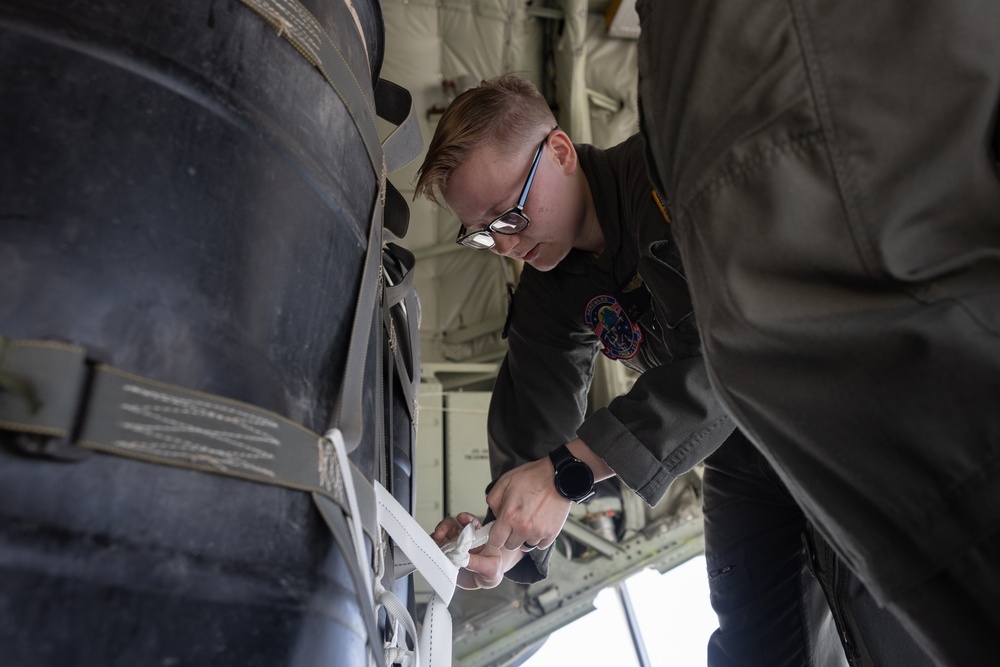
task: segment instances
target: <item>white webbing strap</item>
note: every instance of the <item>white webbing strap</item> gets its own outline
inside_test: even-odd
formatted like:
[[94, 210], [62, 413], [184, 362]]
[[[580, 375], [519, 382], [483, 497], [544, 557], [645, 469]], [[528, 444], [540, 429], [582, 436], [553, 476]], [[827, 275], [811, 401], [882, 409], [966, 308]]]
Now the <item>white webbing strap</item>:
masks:
[[328, 431], [322, 438], [332, 443], [341, 475], [341, 482], [344, 487], [350, 513], [350, 523], [357, 562], [363, 565], [368, 562], [365, 552], [360, 511], [349, 460], [347, 456], [346, 447], [342, 432], [335, 428]]
[[[452, 622], [448, 607], [453, 596], [459, 570], [469, 563], [469, 550], [486, 543], [491, 525], [476, 528], [473, 524], [467, 525], [455, 539], [440, 548], [401, 504], [377, 480], [372, 487], [358, 485], [347, 455], [343, 434], [337, 429], [331, 429], [323, 437], [332, 447], [338, 465], [332, 469], [338, 473], [332, 483], [343, 489], [349, 510], [345, 527], [352, 543], [355, 558], [362, 576], [368, 579], [372, 596], [373, 622], [377, 622], [379, 607], [385, 610], [388, 622], [392, 624], [392, 641], [383, 644], [385, 664], [406, 667], [451, 667], [452, 649]], [[416, 569], [430, 585], [434, 592], [427, 606], [422, 627], [418, 637], [416, 625], [407, 608], [382, 582], [386, 566], [394, 567], [394, 580]], [[376, 544], [375, 573], [366, 554], [362, 525], [373, 501], [377, 523], [392, 540], [397, 551], [407, 555], [409, 564], [402, 569], [394, 562], [394, 552], [384, 543]], [[327, 499], [320, 497], [317, 504], [332, 529], [338, 516], [323, 503]], [[412, 639], [416, 650], [410, 650], [405, 646], [404, 633]]]
[[[472, 524], [467, 525], [453, 541], [439, 547], [400, 503], [376, 480], [373, 487], [377, 522], [392, 539], [397, 549], [408, 556], [409, 566], [402, 571], [396, 565], [393, 578], [397, 579], [417, 569], [435, 591], [428, 604], [419, 636], [414, 621], [407, 608], [381, 581], [387, 559], [393, 566], [393, 552], [384, 544], [377, 545], [376, 570], [371, 580], [374, 619], [377, 623], [379, 606], [386, 611], [387, 618], [393, 625], [393, 641], [383, 645], [385, 664], [403, 667], [451, 667], [452, 622], [448, 607], [453, 596], [459, 569], [468, 564], [470, 550], [487, 542], [491, 524], [477, 528]], [[362, 573], [371, 573], [364, 546], [361, 506], [369, 504], [370, 500], [362, 500], [358, 492], [369, 489], [355, 484], [342, 433], [337, 429], [331, 429], [323, 437], [333, 445], [341, 475], [336, 483], [343, 485], [350, 513], [348, 524], [357, 561]], [[399, 625], [417, 646], [416, 654], [398, 643], [403, 637]]]
[[428, 603], [418, 645], [421, 667], [437, 667], [441, 666], [450, 667], [452, 663], [452, 618], [446, 604], [434, 594]]
[[[484, 526], [476, 527], [471, 523], [465, 526], [458, 536], [453, 540], [440, 547], [441, 551], [456, 568], [462, 568], [468, 565], [470, 558], [470, 551], [487, 543], [492, 522], [490, 522]], [[417, 570], [416, 566], [402, 549], [397, 547], [393, 552], [394, 566], [394, 579], [399, 579], [408, 575]]]
[[403, 552], [407, 554], [414, 565], [442, 601], [449, 605], [454, 592], [459, 568], [451, 563], [439, 547], [411, 516], [380, 483], [375, 482], [375, 492], [379, 523]]
[[[431, 597], [426, 610], [418, 645], [421, 666], [428, 667], [442, 665], [450, 667], [452, 663], [452, 619], [446, 603], [435, 595]], [[457, 538], [441, 547], [441, 552], [457, 570], [468, 565], [470, 558], [469, 550], [487, 543], [492, 523], [477, 528], [471, 523], [465, 526]]]
[[[415, 657], [411, 667], [451, 667], [452, 637], [452, 621], [447, 608], [453, 596], [459, 569], [469, 563], [469, 550], [486, 542], [489, 533], [490, 525], [476, 529], [472, 524], [467, 525], [456, 539], [442, 547], [438, 546], [415, 520], [382, 485], [376, 482], [374, 486], [378, 515], [378, 522], [395, 543], [396, 548], [407, 556], [413, 567], [406, 570], [417, 569], [434, 591], [426, 610], [419, 639], [414, 631], [415, 625], [407, 610], [391, 592], [385, 590], [378, 580], [375, 585], [376, 597], [384, 607], [387, 614], [404, 625], [416, 644], [417, 655], [413, 656], [396, 645], [386, 646], [386, 663], [391, 664], [390, 657], [405, 655], [405, 658]], [[398, 568], [395, 575], [402, 574]]]
[[[383, 645], [385, 665], [398, 665], [402, 667], [414, 667], [417, 663], [417, 655], [404, 644], [406, 635], [412, 638], [416, 647], [418, 639], [415, 623], [405, 604], [401, 602], [394, 592], [385, 587], [383, 580], [388, 554], [388, 545], [386, 541], [381, 541], [374, 584], [375, 614], [376, 622], [380, 608], [386, 611], [387, 625], [391, 624], [390, 640]], [[393, 575], [392, 580], [397, 580]], [[405, 631], [405, 635], [401, 631]]]

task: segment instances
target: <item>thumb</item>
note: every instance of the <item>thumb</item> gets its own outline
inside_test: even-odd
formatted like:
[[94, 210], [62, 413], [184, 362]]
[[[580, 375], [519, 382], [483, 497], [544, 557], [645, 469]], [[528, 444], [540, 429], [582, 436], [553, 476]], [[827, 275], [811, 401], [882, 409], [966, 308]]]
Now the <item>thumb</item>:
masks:
[[497, 480], [490, 491], [486, 496], [486, 503], [494, 513], [498, 517], [501, 510], [506, 489], [509, 483], [509, 479], [508, 475], [504, 475]]

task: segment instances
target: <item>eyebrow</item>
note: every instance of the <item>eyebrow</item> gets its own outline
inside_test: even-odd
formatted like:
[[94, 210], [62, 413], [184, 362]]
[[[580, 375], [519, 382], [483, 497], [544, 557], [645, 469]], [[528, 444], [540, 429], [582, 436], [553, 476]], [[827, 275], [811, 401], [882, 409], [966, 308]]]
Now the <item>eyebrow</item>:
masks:
[[524, 178], [519, 178], [514, 184], [513, 194], [509, 193], [495, 203], [489, 208], [485, 212], [488, 217], [487, 225], [495, 219], [499, 215], [509, 210], [517, 203], [517, 199], [524, 186]]
[[487, 225], [493, 220], [502, 213], [506, 211], [510, 208], [507, 204], [507, 199], [503, 199], [486, 210]]
[[506, 205], [507, 199], [502, 199], [497, 203], [490, 206], [485, 212], [484, 220], [470, 224], [467, 224], [459, 220], [465, 228], [472, 232], [477, 232], [490, 226], [490, 223], [497, 219], [500, 214], [510, 210], [510, 206]]
[[468, 231], [481, 231], [486, 229], [492, 221], [496, 219], [501, 213], [508, 211], [512, 207], [506, 206], [502, 201], [501, 203], [495, 204], [486, 210], [484, 220], [480, 222], [474, 223], [474, 226], [463, 222], [461, 223]]

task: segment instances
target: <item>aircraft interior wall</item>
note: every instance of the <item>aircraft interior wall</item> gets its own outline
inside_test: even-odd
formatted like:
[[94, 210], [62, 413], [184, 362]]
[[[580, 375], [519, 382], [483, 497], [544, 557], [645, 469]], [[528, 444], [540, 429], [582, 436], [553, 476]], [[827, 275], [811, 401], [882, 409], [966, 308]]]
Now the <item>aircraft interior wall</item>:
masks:
[[[517, 72], [534, 82], [549, 100], [561, 125], [576, 141], [609, 148], [638, 131], [636, 41], [638, 25], [631, 2], [622, 2], [614, 27], [618, 36], [609, 35], [608, 2], [485, 0], [383, 0], [387, 45], [382, 76], [406, 85], [413, 95], [426, 147], [444, 108], [460, 91], [505, 71]], [[393, 180], [411, 204], [410, 230], [404, 243], [416, 255], [415, 284], [423, 306], [420, 333], [422, 365], [415, 480], [417, 518], [428, 532], [444, 516], [463, 511], [485, 514], [484, 489], [489, 480], [486, 417], [492, 383], [506, 347], [500, 334], [506, 315], [509, 289], [515, 288], [521, 267], [515, 262], [487, 252], [471, 252], [453, 242], [459, 223], [451, 213], [423, 199], [413, 200], [413, 189], [422, 155]], [[597, 592], [648, 566], [664, 572], [702, 551], [699, 477], [694, 473], [679, 481], [661, 504], [653, 509], [612, 481], [593, 502], [574, 511], [558, 544], [550, 578], [529, 587], [506, 582], [492, 591], [458, 592], [451, 605], [455, 631], [455, 665], [517, 665], [554, 630], [591, 611]], [[629, 387], [634, 377], [624, 367], [600, 357], [590, 396], [591, 409], [603, 406]], [[417, 581], [418, 604], [427, 590]]]

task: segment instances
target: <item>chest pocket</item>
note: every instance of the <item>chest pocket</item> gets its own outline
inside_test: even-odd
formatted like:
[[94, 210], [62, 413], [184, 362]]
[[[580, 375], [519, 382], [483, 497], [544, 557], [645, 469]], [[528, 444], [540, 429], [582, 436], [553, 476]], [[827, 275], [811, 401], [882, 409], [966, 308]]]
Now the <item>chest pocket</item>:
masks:
[[652, 305], [658, 327], [658, 334], [675, 359], [697, 356], [701, 353], [699, 336], [688, 286], [677, 245], [671, 239], [661, 239], [649, 243], [639, 260], [639, 269], [652, 296]]
[[668, 239], [653, 241], [639, 259], [639, 269], [652, 295], [658, 322], [666, 328], [677, 328], [684, 320], [693, 316], [693, 307], [687, 283], [676, 244]]

